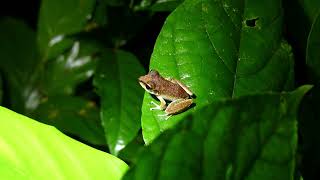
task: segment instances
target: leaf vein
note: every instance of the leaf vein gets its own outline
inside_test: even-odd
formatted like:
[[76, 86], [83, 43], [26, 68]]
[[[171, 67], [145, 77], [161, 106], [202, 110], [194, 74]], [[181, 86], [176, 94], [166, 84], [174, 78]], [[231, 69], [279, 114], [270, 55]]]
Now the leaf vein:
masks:
[[[211, 46], [212, 47], [214, 52], [216, 52], [216, 53], [221, 61], [224, 65], [228, 71], [230, 71], [233, 75], [234, 71], [233, 73], [232, 71], [227, 65], [218, 51], [214, 43], [213, 44], [213, 40], [211, 38], [210, 34], [208, 33], [207, 22], [203, 16], [204, 11], [202, 10], [203, 8], [201, 10], [201, 16], [204, 23], [204, 27], [205, 33], [210, 42]], [[202, 2], [202, 8], [204, 5], [203, 0]]]

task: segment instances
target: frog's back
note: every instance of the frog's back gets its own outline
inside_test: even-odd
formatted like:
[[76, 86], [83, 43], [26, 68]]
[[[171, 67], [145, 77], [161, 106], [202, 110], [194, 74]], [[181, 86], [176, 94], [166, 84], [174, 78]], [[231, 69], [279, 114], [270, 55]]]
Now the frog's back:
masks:
[[179, 85], [171, 82], [167, 80], [163, 79], [162, 85], [158, 90], [159, 93], [164, 99], [172, 101], [178, 99], [185, 99], [189, 97], [189, 94]]

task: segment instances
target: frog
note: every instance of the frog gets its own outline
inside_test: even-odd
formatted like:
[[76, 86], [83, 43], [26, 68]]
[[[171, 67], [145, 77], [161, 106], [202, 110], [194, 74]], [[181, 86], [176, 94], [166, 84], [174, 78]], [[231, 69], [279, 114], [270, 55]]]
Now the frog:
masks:
[[[193, 99], [194, 93], [184, 84], [178, 80], [173, 78], [163, 78], [157, 70], [150, 70], [147, 75], [138, 77], [139, 83], [144, 90], [149, 93], [153, 95], [160, 101], [160, 105], [152, 101], [150, 102], [155, 106], [150, 108], [150, 110], [164, 110], [165, 114], [162, 115], [167, 117], [166, 119], [170, 118], [173, 115], [179, 114], [189, 108], [193, 103]], [[167, 107], [167, 101], [170, 102]]]

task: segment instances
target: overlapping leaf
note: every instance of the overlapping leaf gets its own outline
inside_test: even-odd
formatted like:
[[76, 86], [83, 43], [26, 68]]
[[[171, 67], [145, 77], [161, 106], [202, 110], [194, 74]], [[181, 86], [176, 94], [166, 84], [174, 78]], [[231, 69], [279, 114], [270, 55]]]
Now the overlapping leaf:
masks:
[[273, 180], [293, 179], [295, 167], [297, 143], [297, 112], [299, 103], [303, 96], [310, 88], [310, 86], [304, 86], [291, 93], [269, 93], [257, 95], [244, 96], [224, 101], [217, 101], [196, 111], [191, 115], [188, 116], [174, 128], [163, 133], [152, 143], [144, 150], [135, 166], [131, 169], [125, 177], [125, 179], [170, 179], [210, 179], [214, 180], [233, 179], [248, 179]]
[[92, 148], [76, 141], [64, 135], [51, 126], [45, 125], [11, 111], [0, 106], [1, 125], [0, 129], [0, 179], [120, 179], [122, 175], [127, 169], [127, 165], [119, 159], [111, 155]]
[[142, 89], [138, 83], [138, 77], [144, 74], [144, 70], [135, 56], [127, 52], [119, 51], [112, 52], [110, 51], [104, 54], [97, 67], [97, 71], [94, 78], [94, 84], [101, 99], [101, 116], [109, 148], [112, 154], [116, 154], [128, 144], [136, 135], [141, 126], [140, 124], [141, 108], [143, 93]]
[[[195, 109], [214, 101], [224, 98], [231, 98], [253, 93], [269, 91], [282, 91], [292, 88], [293, 82], [293, 62], [290, 45], [282, 41], [282, 8], [279, 0], [264, 1], [257, 3], [253, 0], [245, 1], [186, 0], [168, 17], [159, 35], [155, 45], [150, 64], [150, 69], [157, 69], [163, 76], [179, 79], [191, 89], [197, 97]], [[171, 127], [184, 117], [188, 112], [177, 115], [167, 120], [160, 116], [164, 112], [158, 111], [150, 111], [152, 98], [149, 94], [145, 94], [143, 106], [142, 124], [144, 139], [148, 143], [162, 131]]]

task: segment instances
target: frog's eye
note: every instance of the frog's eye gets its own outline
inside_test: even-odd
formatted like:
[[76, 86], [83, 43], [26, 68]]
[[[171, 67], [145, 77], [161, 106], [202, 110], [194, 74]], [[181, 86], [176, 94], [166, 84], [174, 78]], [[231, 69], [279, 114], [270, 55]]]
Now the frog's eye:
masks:
[[146, 88], [149, 90], [154, 89], [155, 85], [156, 84], [152, 81], [148, 81], [150, 82], [146, 83]]
[[148, 84], [145, 85], [147, 86], [145, 86], [147, 90], [150, 90], [151, 88], [152, 87]]

